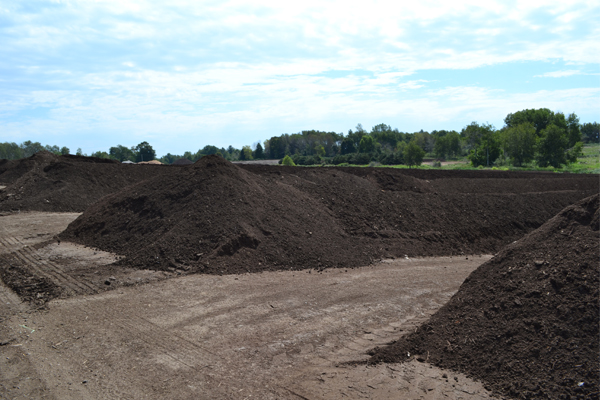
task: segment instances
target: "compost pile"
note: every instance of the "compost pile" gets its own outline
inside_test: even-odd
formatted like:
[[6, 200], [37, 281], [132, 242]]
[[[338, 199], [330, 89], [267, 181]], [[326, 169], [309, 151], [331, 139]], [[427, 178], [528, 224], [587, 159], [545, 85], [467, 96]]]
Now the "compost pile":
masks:
[[230, 163], [217, 156], [208, 156], [185, 168], [172, 168], [177, 172], [158, 176], [104, 198], [89, 208], [61, 234], [60, 238], [125, 256], [119, 263], [137, 268], [170, 269], [208, 273], [236, 273], [269, 270], [364, 266], [379, 258], [392, 257], [491, 253], [538, 227], [562, 208], [598, 190], [597, 178], [588, 177], [582, 190], [513, 194], [436, 193], [432, 183], [391, 170], [366, 174], [338, 169], [266, 167], [257, 173]]
[[365, 260], [360, 249], [360, 238], [352, 238], [341, 229], [330, 211], [314, 199], [291, 186], [275, 182], [268, 182], [256, 175], [243, 170], [218, 156], [206, 156], [188, 168], [177, 168], [178, 174], [159, 177], [134, 185], [127, 190], [107, 197], [92, 206], [61, 234], [61, 239], [82, 243], [126, 256], [124, 263], [144, 268], [166, 269], [170, 268], [215, 273], [258, 271], [266, 269], [297, 268], [301, 266], [342, 266], [349, 261], [347, 257], [338, 258], [339, 243], [352, 248], [358, 259], [350, 262], [350, 266], [364, 264]]
[[26, 159], [16, 160], [2, 160], [0, 164], [0, 183], [8, 186], [0, 192], [0, 211], [21, 210], [56, 212], [82, 212], [91, 204], [106, 195], [122, 189], [130, 185], [157, 175], [170, 173], [174, 168], [156, 165], [125, 165], [113, 160], [72, 155], [58, 156], [44, 150]]
[[599, 290], [600, 286], [599, 215], [599, 196], [595, 195], [568, 207], [535, 231], [505, 248], [491, 260], [480, 267], [470, 275], [452, 299], [415, 332], [384, 348], [375, 349], [370, 362], [400, 362], [412, 357], [468, 374], [484, 382], [497, 393], [516, 398], [598, 398], [599, 356]]
[[180, 158], [172, 163], [171, 165], [184, 166], [193, 164], [193, 162], [186, 158]]

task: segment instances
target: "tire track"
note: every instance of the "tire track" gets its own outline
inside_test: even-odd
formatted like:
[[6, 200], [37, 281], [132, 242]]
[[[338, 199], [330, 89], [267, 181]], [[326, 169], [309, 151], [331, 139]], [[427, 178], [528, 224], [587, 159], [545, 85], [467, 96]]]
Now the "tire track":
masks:
[[119, 327], [128, 333], [135, 336], [153, 349], [160, 349], [160, 353], [189, 368], [213, 368], [221, 363], [221, 357], [205, 349], [198, 344], [194, 342], [151, 322], [147, 319], [137, 315], [130, 315], [125, 318], [120, 318], [114, 321]]
[[74, 284], [78, 286], [84, 290], [88, 289], [88, 293], [94, 294], [100, 292], [99, 288], [95, 285], [86, 281], [78, 280], [72, 277], [59, 265], [51, 261], [39, 256], [37, 252], [32, 248], [28, 246], [21, 242], [19, 238], [13, 237], [14, 240], [18, 242], [24, 246], [22, 250], [29, 252], [34, 261], [41, 265], [48, 266], [50, 270], [55, 272], [65, 279]]
[[13, 256], [13, 260], [18, 262], [33, 274], [46, 278], [59, 287], [66, 290], [70, 295], [91, 294], [99, 292], [98, 288], [86, 282], [81, 282], [70, 276], [59, 266], [51, 261], [45, 260], [32, 248], [22, 243], [18, 238], [11, 237], [0, 238], [0, 242], [6, 248], [12, 249], [9, 254]]
[[16, 251], [19, 247], [20, 245], [18, 240], [17, 245], [16, 245], [5, 239], [9, 238], [6, 236], [2, 236], [4, 237], [0, 237], [0, 254], [7, 254]]
[[87, 293], [87, 290], [83, 289], [78, 283], [72, 283], [70, 277], [47, 268], [43, 268], [43, 265], [29, 252], [23, 249], [12, 252], [12, 254], [22, 262], [20, 263], [33, 273], [46, 278], [54, 284], [62, 289], [66, 289], [69, 294], [78, 294]]
[[18, 295], [0, 281], [0, 321], [3, 319], [22, 311], [26, 308], [24, 304], [21, 300]]
[[142, 346], [146, 347], [153, 356], [163, 356], [184, 367], [199, 371], [207, 368], [213, 370], [221, 370], [225, 364], [221, 356], [205, 348], [200, 344], [176, 332], [177, 327], [166, 327], [155, 323], [148, 319], [136, 313], [115, 315], [106, 311], [105, 307], [96, 307], [94, 302], [88, 297], [82, 297], [75, 300], [78, 304], [74, 304], [72, 311], [77, 315], [93, 316], [105, 326], [109, 324], [122, 332], [118, 335], [129, 341], [137, 341], [143, 343]]

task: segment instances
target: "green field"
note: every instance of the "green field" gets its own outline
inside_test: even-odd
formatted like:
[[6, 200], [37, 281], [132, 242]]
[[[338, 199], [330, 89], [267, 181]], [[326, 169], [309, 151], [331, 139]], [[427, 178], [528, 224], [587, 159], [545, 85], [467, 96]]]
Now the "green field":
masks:
[[[427, 164], [412, 168], [426, 169], [469, 170], [484, 169], [510, 171], [548, 171], [560, 173], [566, 172], [573, 173], [600, 173], [600, 144], [585, 144], [582, 150], [583, 154], [578, 158], [576, 163], [564, 165], [560, 168], [546, 167], [548, 168], [541, 168], [532, 163], [520, 168], [511, 166], [496, 166], [488, 168], [482, 167], [475, 168], [471, 166], [470, 162], [465, 158], [457, 160], [455, 164], [445, 165], [437, 168]], [[373, 163], [367, 166], [363, 165], [356, 165], [342, 164], [339, 166], [374, 167], [380, 167], [404, 169], [408, 169], [408, 165], [396, 165], [392, 166], [376, 165], [379, 163]]]

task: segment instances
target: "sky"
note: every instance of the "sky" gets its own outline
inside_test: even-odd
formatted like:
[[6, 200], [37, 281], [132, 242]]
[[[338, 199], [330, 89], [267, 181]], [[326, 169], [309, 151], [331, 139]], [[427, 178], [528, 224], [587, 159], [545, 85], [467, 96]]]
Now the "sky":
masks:
[[411, 1], [283, 1], [89, 0], [0, 0], [0, 142], [38, 141], [44, 144], [64, 146], [90, 154], [119, 144], [130, 147], [147, 140], [159, 156], [197, 150], [207, 145], [240, 148], [278, 135], [313, 129], [346, 133], [360, 122], [366, 130], [382, 122], [405, 132], [460, 129], [474, 121], [501, 128], [506, 114], [533, 107], [578, 114], [581, 122], [600, 121], [600, 2], [596, 1]]

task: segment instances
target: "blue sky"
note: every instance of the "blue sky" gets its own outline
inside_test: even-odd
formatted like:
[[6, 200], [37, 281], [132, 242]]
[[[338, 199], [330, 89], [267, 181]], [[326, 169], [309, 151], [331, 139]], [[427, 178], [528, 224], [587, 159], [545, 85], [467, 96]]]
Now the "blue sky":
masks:
[[465, 1], [443, 2], [430, 1], [400, 2], [304, 1], [299, 4], [277, 1], [198, 1], [104, 0], [0, 1], [0, 142], [38, 141], [92, 152], [120, 144], [130, 147], [147, 140], [160, 155], [196, 151], [206, 145], [242, 147], [274, 136], [309, 129], [346, 132], [360, 123], [367, 129], [382, 122], [407, 132], [440, 129], [460, 129], [473, 121], [488, 122], [500, 128], [507, 113], [527, 108], [545, 107], [566, 113], [575, 112], [583, 122], [600, 121], [600, 7], [597, 1]]

